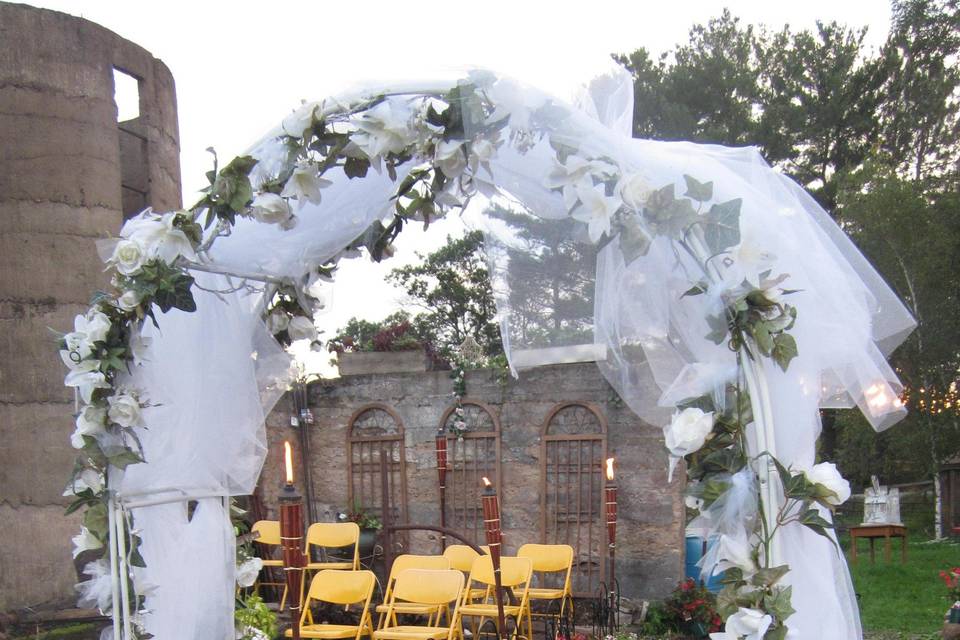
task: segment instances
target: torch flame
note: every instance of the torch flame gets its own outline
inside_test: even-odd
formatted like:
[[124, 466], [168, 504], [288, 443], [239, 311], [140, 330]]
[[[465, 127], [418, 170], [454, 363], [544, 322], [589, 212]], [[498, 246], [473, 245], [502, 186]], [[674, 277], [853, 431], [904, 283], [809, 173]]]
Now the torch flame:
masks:
[[292, 485], [294, 481], [293, 476], [292, 449], [289, 441], [284, 441], [285, 470], [286, 472], [286, 483]]
[[489, 488], [490, 487], [492, 483], [490, 481], [487, 477], [482, 477], [481, 479], [485, 488]]
[[614, 459], [615, 458], [611, 457], [606, 459], [606, 477], [608, 481], [613, 481], [615, 477], [614, 468]]

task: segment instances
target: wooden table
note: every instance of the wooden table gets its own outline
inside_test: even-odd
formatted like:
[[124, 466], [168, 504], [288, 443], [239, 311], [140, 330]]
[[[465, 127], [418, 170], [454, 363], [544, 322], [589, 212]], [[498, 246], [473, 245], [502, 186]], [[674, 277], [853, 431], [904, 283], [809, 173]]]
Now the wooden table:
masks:
[[867, 538], [870, 543], [870, 555], [871, 563], [875, 562], [875, 538], [885, 538], [884, 555], [885, 560], [889, 562], [891, 558], [891, 538], [901, 537], [901, 563], [907, 563], [907, 529], [904, 525], [888, 524], [855, 525], [849, 528], [851, 540], [851, 560], [852, 564], [857, 564], [857, 547], [859, 538]]

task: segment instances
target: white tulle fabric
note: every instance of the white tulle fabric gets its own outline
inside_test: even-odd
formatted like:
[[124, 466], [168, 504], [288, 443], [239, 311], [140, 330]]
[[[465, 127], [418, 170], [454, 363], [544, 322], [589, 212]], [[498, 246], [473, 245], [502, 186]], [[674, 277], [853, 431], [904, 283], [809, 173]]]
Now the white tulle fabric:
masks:
[[[707, 340], [706, 315], [720, 311], [718, 294], [681, 297], [691, 285], [687, 263], [664, 238], [655, 239], [648, 254], [626, 265], [615, 241], [598, 251], [586, 246], [585, 225], [571, 224], [561, 195], [543, 184], [557, 158], [550, 142], [567, 144], [583, 156], [602, 157], [625, 173], [641, 173], [652, 189], [675, 183], [678, 196], [684, 194], [684, 174], [712, 183], [717, 202], [742, 197], [740, 261], [723, 273], [732, 280], [766, 265], [791, 277], [783, 286], [801, 290], [789, 300], [800, 312], [794, 333], [801, 353], [785, 373], [767, 365], [773, 402], [778, 456], [787, 466], [813, 464], [820, 406], [859, 406], [877, 430], [902, 418], [903, 410], [893, 404], [901, 386], [884, 358], [914, 327], [907, 310], [827, 214], [798, 186], [769, 167], [755, 149], [631, 139], [633, 96], [629, 74], [616, 69], [584, 86], [573, 106], [512, 80], [475, 76], [512, 116], [497, 157], [475, 177], [488, 183], [480, 190], [528, 221], [556, 220], [551, 232], [521, 231], [489, 214], [489, 199], [477, 195], [464, 214], [469, 223], [484, 230], [505, 347], [515, 372], [533, 364], [569, 360], [570, 353], [597, 353], [600, 370], [629, 406], [646, 421], [662, 426], [677, 401], [719, 389], [736, 374], [734, 353]], [[263, 419], [274, 403], [286, 360], [259, 320], [263, 296], [246, 291], [227, 294], [198, 293], [198, 312], [160, 315], [150, 362], [133, 380], [158, 405], [148, 412], [144, 446], [149, 464], [132, 466], [120, 485], [123, 493], [174, 487], [232, 495], [252, 492], [264, 457]], [[233, 586], [232, 538], [225, 534], [226, 514], [216, 500], [203, 500], [190, 522], [181, 504], [139, 509], [135, 517], [143, 535], [150, 582], [158, 586], [147, 628], [159, 639], [232, 637], [232, 622], [220, 613], [229, 611]], [[296, 278], [334, 256], [376, 220], [391, 213], [394, 182], [372, 170], [363, 181], [327, 173], [334, 182], [319, 205], [304, 204], [292, 231], [240, 219], [231, 236], [217, 240], [210, 257], [222, 268]], [[846, 565], [829, 542], [802, 528], [788, 527], [782, 536], [797, 612], [788, 622], [796, 638], [860, 638], [859, 622]], [[559, 298], [587, 305], [588, 313], [555, 332], [536, 330], [511, 287], [526, 275], [554, 279], [557, 262], [534, 259], [559, 240], [584, 246], [574, 276]], [[250, 148], [267, 164], [277, 151], [269, 136]], [[226, 290], [231, 283], [223, 276], [197, 278], [208, 289]], [[522, 132], [534, 112], [543, 137]]]

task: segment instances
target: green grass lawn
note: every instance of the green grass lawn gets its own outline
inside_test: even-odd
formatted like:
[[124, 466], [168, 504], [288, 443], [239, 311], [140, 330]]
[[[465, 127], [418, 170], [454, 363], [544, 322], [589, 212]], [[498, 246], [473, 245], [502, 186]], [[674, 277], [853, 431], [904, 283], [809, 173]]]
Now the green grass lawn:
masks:
[[[945, 596], [945, 588], [939, 576], [939, 571], [948, 567], [960, 565], [960, 544], [947, 542], [935, 543], [911, 542], [908, 547], [908, 562], [904, 565], [899, 562], [899, 540], [893, 540], [893, 561], [889, 563], [883, 560], [882, 541], [877, 541], [877, 557], [875, 565], [870, 563], [867, 542], [860, 541], [858, 565], [850, 565], [855, 589], [859, 597], [860, 612], [864, 629], [875, 634], [881, 632], [901, 632], [904, 638], [924, 638], [941, 629], [943, 616], [948, 606]], [[844, 548], [849, 547], [849, 540], [844, 540]], [[898, 637], [883, 633], [882, 637]]]

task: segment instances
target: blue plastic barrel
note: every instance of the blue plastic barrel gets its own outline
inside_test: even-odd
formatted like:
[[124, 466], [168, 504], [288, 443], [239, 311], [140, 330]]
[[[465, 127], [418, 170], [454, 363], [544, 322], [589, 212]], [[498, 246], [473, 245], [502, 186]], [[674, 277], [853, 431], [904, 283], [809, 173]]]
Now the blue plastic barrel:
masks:
[[[685, 539], [685, 577], [693, 579], [699, 583], [701, 580], [701, 569], [697, 564], [704, 555], [704, 539], [699, 536], [688, 535]], [[706, 588], [713, 593], [719, 592], [723, 585], [721, 584], [722, 574], [711, 577], [706, 584]], [[711, 540], [710, 545], [715, 544], [717, 539], [715, 538]]]

